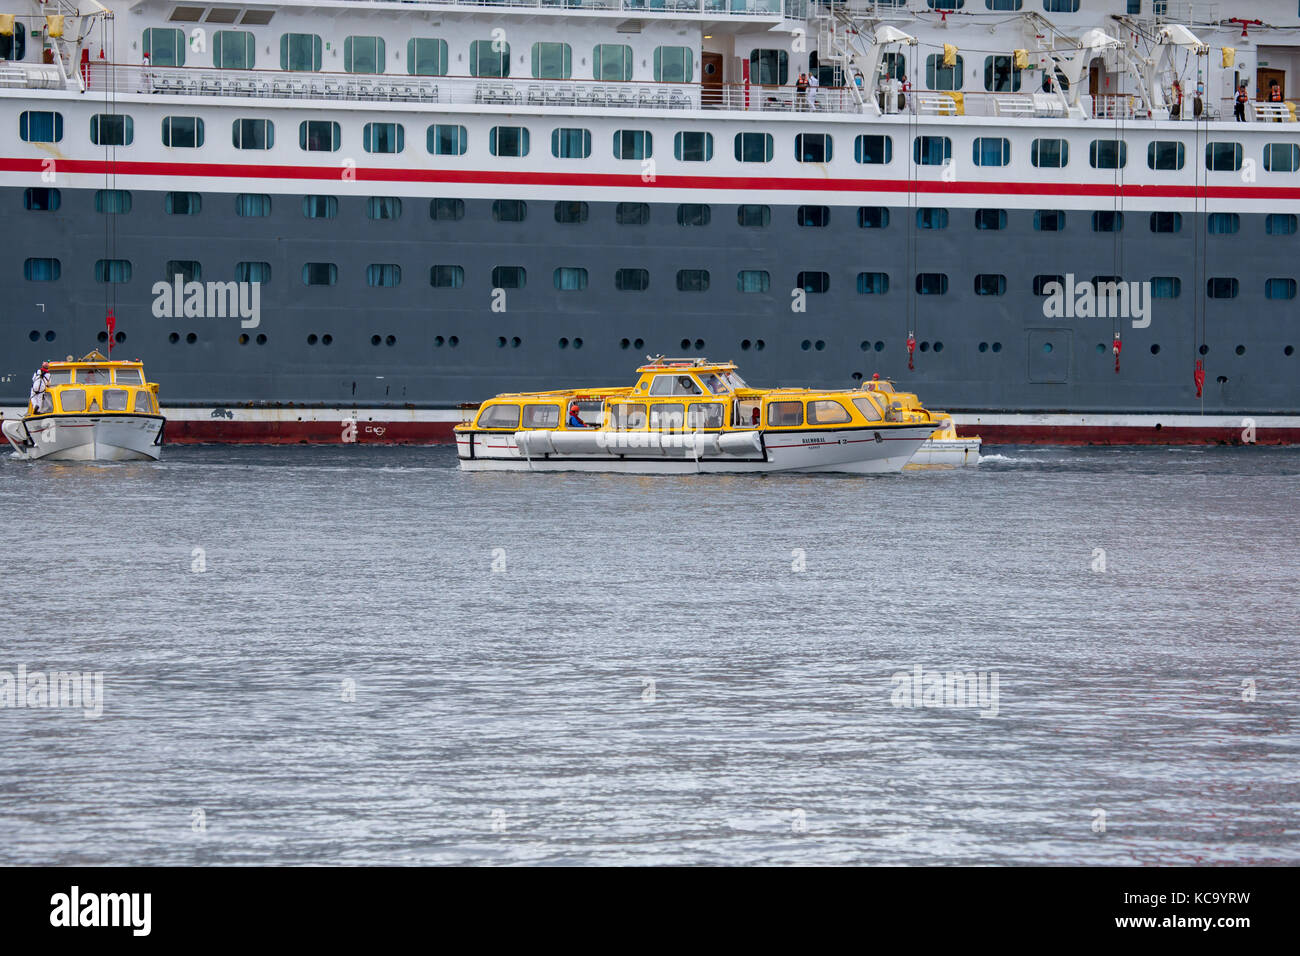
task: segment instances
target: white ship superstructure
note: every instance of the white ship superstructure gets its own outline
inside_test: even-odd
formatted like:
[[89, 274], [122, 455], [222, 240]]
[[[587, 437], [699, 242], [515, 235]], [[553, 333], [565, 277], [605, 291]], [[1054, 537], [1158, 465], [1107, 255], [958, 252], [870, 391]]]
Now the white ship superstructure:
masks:
[[135, 3], [121, 8], [71, 0], [0, 0], [1, 189], [8, 224], [0, 255], [13, 294], [1, 322], [11, 406], [38, 357], [96, 334], [108, 309], [119, 317], [114, 344], [168, 372], [173, 437], [337, 440], [351, 420], [393, 439], [447, 434], [459, 404], [565, 377], [614, 382], [631, 357], [648, 352], [733, 354], [764, 380], [849, 385], [880, 372], [997, 437], [1165, 440], [1176, 434], [1229, 441], [1243, 415], [1254, 416], [1263, 439], [1300, 437], [1295, 312], [1300, 141], [1288, 92], [1300, 67], [1300, 14], [1282, 5], [1008, 0], [819, 4], [790, 0], [587, 0], [508, 2]]

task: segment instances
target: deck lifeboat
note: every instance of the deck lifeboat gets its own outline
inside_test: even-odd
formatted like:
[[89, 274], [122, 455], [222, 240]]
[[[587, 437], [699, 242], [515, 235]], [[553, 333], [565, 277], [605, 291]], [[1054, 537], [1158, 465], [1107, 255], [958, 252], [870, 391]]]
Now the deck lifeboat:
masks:
[[940, 423], [918, 403], [893, 409], [886, 393], [867, 390], [819, 390], [800, 388], [752, 388], [743, 381], [733, 363], [659, 357], [640, 367], [633, 386], [500, 394], [481, 405], [471, 421], [455, 427], [459, 466], [465, 470], [578, 471], [653, 474], [809, 472], [877, 473], [901, 471]]
[[963, 467], [979, 465], [982, 441], [979, 436], [958, 437], [955, 424], [951, 416], [941, 411], [926, 411], [914, 393], [899, 392], [892, 382], [876, 377], [861, 386], [863, 391], [870, 391], [883, 396], [892, 414], [902, 416], [914, 410], [933, 416], [939, 425], [918, 450], [909, 463], [909, 467]]
[[163, 442], [165, 419], [160, 413], [157, 395], [159, 385], [147, 381], [140, 361], [112, 361], [95, 351], [78, 360], [48, 362], [48, 383], [43, 391], [34, 394], [23, 418], [0, 423], [0, 429], [19, 458], [31, 459], [98, 461], [158, 460]]

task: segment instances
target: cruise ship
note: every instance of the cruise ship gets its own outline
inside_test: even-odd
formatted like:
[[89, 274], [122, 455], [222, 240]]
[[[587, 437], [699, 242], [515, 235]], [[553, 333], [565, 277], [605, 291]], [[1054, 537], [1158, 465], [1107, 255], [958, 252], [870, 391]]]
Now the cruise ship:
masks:
[[21, 415], [32, 370], [45, 360], [107, 346], [154, 369], [165, 388], [170, 441], [446, 441], [468, 408], [497, 393], [543, 389], [559, 379], [618, 385], [651, 354], [736, 360], [758, 384], [849, 388], [879, 374], [996, 442], [1300, 442], [1300, 329], [1296, 297], [1300, 255], [1300, 130], [1289, 94], [1300, 81], [1300, 17], [1294, 4], [1116, 0], [281, 0], [274, 2], [0, 0], [0, 261], [6, 292], [0, 312], [0, 407]]

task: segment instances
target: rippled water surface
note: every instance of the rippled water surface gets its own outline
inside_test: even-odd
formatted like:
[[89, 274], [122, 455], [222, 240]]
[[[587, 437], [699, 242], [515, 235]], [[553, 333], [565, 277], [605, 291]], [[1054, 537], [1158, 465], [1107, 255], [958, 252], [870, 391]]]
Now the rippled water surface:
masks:
[[[1001, 449], [977, 469], [880, 477], [656, 477], [460, 474], [451, 448], [169, 448], [163, 463], [95, 466], [0, 462], [5, 607], [0, 670], [103, 672], [103, 716], [63, 707], [0, 707], [0, 863], [880, 863], [1300, 863], [1300, 667], [1300, 449]], [[970, 707], [901, 706], [918, 669], [983, 673], [990, 696]]]

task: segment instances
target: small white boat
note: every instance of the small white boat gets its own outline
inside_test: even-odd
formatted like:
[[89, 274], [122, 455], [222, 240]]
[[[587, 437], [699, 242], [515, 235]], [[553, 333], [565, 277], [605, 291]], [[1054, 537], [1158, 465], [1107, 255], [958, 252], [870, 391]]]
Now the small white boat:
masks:
[[96, 351], [80, 359], [48, 363], [49, 384], [37, 397], [39, 407], [30, 404], [23, 418], [0, 422], [0, 430], [13, 448], [16, 456], [27, 460], [104, 461], [157, 460], [161, 453], [165, 422], [157, 403], [157, 384], [146, 382], [140, 361], [110, 361]]
[[460, 468], [471, 471], [575, 471], [650, 474], [814, 472], [869, 473], [901, 471], [934, 430], [937, 420], [921, 407], [892, 408], [884, 395], [856, 390], [760, 389], [747, 387], [732, 363], [659, 358], [640, 368], [635, 386], [499, 395], [483, 404], [473, 420], [455, 429]]
[[944, 422], [921, 447], [914, 456], [909, 465], [963, 467], [979, 465], [982, 442], [979, 436], [965, 437], [957, 437], [954, 421], [949, 416]]

